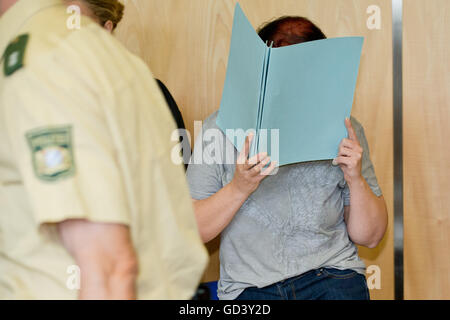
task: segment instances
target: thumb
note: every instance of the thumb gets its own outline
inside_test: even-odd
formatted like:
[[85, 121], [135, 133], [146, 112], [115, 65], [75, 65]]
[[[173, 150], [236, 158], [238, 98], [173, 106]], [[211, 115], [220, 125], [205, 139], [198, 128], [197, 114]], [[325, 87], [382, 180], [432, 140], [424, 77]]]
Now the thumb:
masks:
[[345, 121], [345, 125], [347, 129], [348, 133], [348, 137], [350, 140], [357, 141], [358, 143], [358, 139], [356, 134], [352, 126], [351, 121], [349, 118], [346, 118]]

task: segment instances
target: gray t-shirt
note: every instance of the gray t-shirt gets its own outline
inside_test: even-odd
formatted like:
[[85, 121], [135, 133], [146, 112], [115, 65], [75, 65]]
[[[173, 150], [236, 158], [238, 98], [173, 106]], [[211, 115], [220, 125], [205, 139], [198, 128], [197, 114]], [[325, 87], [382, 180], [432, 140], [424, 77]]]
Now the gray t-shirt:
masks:
[[[227, 227], [221, 234], [220, 257], [220, 279], [218, 283], [218, 295], [221, 300], [236, 299], [246, 287], [264, 287], [317, 268], [330, 267], [341, 269], [352, 269], [361, 274], [365, 274], [365, 265], [358, 255], [356, 246], [349, 238], [344, 218], [344, 206], [350, 205], [350, 194], [340, 166], [333, 166], [331, 160], [325, 160], [292, 164], [280, 167], [275, 175], [269, 176], [263, 180], [256, 191], [248, 198]], [[206, 199], [217, 192], [232, 180], [235, 168], [234, 164], [223, 164], [226, 151], [232, 149], [236, 160], [238, 152], [216, 125], [217, 111], [204, 121], [202, 131], [197, 138], [192, 159], [187, 171], [187, 177], [192, 198], [199, 200]], [[362, 174], [376, 196], [381, 194], [370, 158], [368, 146], [362, 126], [352, 117], [352, 124], [363, 149]], [[219, 134], [214, 138], [204, 136], [208, 129], [216, 129]], [[198, 163], [203, 156], [204, 163]], [[213, 152], [212, 144], [216, 147]]]

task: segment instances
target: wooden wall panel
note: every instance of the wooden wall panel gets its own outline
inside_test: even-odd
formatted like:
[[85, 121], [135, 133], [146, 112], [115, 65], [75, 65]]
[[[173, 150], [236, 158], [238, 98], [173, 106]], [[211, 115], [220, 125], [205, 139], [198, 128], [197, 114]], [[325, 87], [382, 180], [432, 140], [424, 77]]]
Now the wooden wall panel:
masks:
[[[368, 265], [377, 264], [381, 269], [381, 290], [371, 290], [372, 299], [393, 299], [393, 213], [392, 78], [392, 41], [391, 0], [240, 0], [241, 5], [255, 28], [264, 22], [285, 14], [306, 16], [319, 25], [328, 37], [361, 35], [365, 37], [365, 41], [353, 111], [353, 115], [363, 124], [371, 150], [371, 155], [382, 190], [386, 199], [390, 216], [388, 232], [380, 245], [372, 250], [361, 248], [359, 253]], [[225, 77], [235, 0], [127, 0], [124, 20], [117, 31], [117, 36], [130, 50], [143, 58], [155, 75], [166, 84], [173, 94], [180, 107], [188, 129], [193, 133], [194, 120], [202, 120], [219, 107]], [[204, 277], [205, 281], [217, 280], [218, 276], [218, 240], [208, 244], [211, 255], [211, 263]], [[366, 24], [368, 17], [367, 8], [372, 5], [376, 5], [381, 9], [381, 30], [369, 30]]]
[[404, 73], [404, 113], [404, 218], [405, 222], [404, 245], [404, 263], [405, 299], [450, 299], [450, 174], [450, 149], [448, 145], [450, 133], [450, 1], [446, 0], [406, 0], [404, 4]]

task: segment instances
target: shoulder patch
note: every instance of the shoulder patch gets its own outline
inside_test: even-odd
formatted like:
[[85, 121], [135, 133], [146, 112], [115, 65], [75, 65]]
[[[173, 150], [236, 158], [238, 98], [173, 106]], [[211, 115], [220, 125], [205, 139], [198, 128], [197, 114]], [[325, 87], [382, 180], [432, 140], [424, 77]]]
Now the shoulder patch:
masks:
[[72, 143], [72, 126], [61, 126], [59, 127], [49, 127], [31, 130], [25, 134], [31, 151], [33, 168], [37, 178], [41, 180], [51, 182], [75, 175], [75, 167]]
[[10, 43], [6, 49], [3, 55], [4, 59], [4, 75], [9, 76], [24, 66], [25, 51], [28, 43], [29, 35], [25, 34], [19, 36]]

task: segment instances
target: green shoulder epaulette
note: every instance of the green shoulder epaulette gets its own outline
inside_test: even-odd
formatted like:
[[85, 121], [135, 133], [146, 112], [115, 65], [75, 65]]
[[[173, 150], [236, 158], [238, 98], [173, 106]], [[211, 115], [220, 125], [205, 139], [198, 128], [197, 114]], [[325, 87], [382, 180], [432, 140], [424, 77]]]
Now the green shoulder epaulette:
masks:
[[24, 34], [19, 36], [10, 43], [6, 49], [3, 55], [4, 61], [4, 75], [9, 76], [24, 66], [25, 51], [28, 43], [29, 36], [28, 34]]

